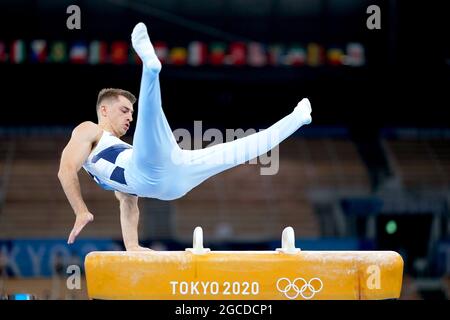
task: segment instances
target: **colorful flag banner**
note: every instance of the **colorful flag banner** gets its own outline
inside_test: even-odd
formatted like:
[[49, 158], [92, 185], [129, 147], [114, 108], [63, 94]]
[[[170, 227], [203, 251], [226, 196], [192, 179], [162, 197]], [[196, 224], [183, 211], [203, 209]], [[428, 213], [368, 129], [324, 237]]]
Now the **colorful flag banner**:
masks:
[[60, 41], [56, 41], [51, 44], [49, 52], [49, 62], [56, 63], [63, 63], [67, 62], [68, 58], [67, 53], [67, 46], [65, 42]]
[[48, 56], [47, 49], [47, 44], [45, 40], [32, 40], [30, 44], [30, 50], [31, 48], [30, 57], [31, 62], [35, 62], [42, 63], [47, 61], [47, 54]]
[[208, 53], [206, 44], [202, 42], [198, 41], [194, 41], [188, 44], [188, 64], [194, 66], [198, 66], [203, 65], [207, 63], [207, 57]]
[[25, 44], [23, 40], [16, 40], [12, 42], [10, 56], [10, 61], [14, 63], [22, 63], [25, 61], [26, 57], [26, 51]]
[[[306, 64], [313, 67], [325, 64], [333, 66], [348, 65], [358, 67], [366, 64], [365, 49], [362, 43], [352, 42], [342, 46], [334, 45], [325, 50], [323, 46], [317, 43], [309, 43], [306, 48], [298, 44], [294, 44], [289, 47], [279, 44], [271, 44], [267, 46], [258, 42], [232, 42], [228, 44], [223, 42], [213, 42], [209, 44], [199, 41], [192, 41], [185, 47], [179, 46], [171, 47], [165, 42], [159, 41], [154, 43], [155, 52], [161, 62], [181, 66], [188, 64], [192, 66], [201, 66], [207, 64], [218, 66], [224, 65], [261, 67], [266, 65], [277, 66], [285, 65], [292, 66], [302, 66]], [[95, 40], [87, 44], [82, 41], [73, 42], [70, 47], [66, 42], [60, 41], [47, 42], [43, 38], [26, 43], [22, 40], [14, 40], [8, 48], [4, 41], [0, 41], [0, 62], [19, 63], [29, 62], [42, 63], [67, 63], [84, 64], [88, 63], [93, 65], [109, 63], [116, 64], [141, 64], [142, 62], [128, 41], [115, 41], [111, 43]]]
[[272, 44], [274, 45], [269, 45], [268, 52], [268, 63], [273, 66], [279, 66], [283, 64], [283, 58], [284, 48], [282, 45], [278, 44]]
[[257, 67], [261, 67], [267, 65], [267, 54], [263, 45], [263, 44], [256, 42], [250, 42], [248, 45], [248, 64], [251, 66]]
[[338, 48], [334, 48], [336, 47], [328, 49], [327, 54], [327, 59], [329, 65], [336, 66], [342, 65], [344, 56], [343, 50]]
[[210, 64], [215, 65], [223, 65], [225, 61], [225, 54], [226, 44], [221, 42], [213, 42], [210, 46], [210, 53], [209, 60]]
[[359, 67], [359, 66], [363, 66], [365, 63], [365, 58], [364, 47], [359, 43], [349, 43], [347, 46], [347, 52], [346, 56], [345, 61], [347, 65]]
[[73, 44], [72, 45], [70, 49], [70, 54], [69, 54], [71, 62], [77, 64], [83, 64], [87, 63], [88, 59], [88, 52], [86, 44], [83, 42], [77, 42]]
[[234, 42], [230, 44], [230, 64], [239, 66], [247, 64], [246, 63], [246, 46], [244, 42]]
[[294, 66], [302, 66], [305, 64], [306, 58], [306, 54], [305, 50], [302, 46], [298, 44], [293, 44], [288, 50], [285, 57], [283, 62], [285, 65]]
[[316, 43], [309, 43], [307, 47], [307, 64], [310, 66], [314, 67], [322, 65], [324, 62], [324, 50], [322, 46]]
[[128, 59], [128, 52], [129, 46], [127, 42], [123, 41], [114, 41], [111, 46], [111, 63], [116, 64], [123, 64], [127, 63]]
[[6, 49], [6, 45], [5, 43], [0, 41], [0, 63], [2, 63], [7, 62], [8, 58], [8, 55]]
[[107, 43], [103, 41], [99, 41], [95, 40], [96, 41], [92, 41], [89, 45], [89, 59], [88, 59], [90, 64], [103, 64], [108, 63], [108, 48]]
[[185, 65], [187, 62], [187, 52], [186, 48], [180, 47], [175, 47], [170, 50], [169, 61], [169, 63], [180, 66], [181, 65]]

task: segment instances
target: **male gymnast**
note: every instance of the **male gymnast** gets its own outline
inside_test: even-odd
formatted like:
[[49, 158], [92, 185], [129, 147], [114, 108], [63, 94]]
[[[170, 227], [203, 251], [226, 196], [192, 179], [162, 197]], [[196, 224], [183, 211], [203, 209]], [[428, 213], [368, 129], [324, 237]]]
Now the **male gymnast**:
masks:
[[[159, 79], [161, 64], [156, 55], [144, 24], [139, 22], [134, 28], [131, 36], [132, 46], [141, 59], [143, 66], [135, 132], [133, 138], [133, 146], [120, 139], [128, 130], [133, 119], [135, 96], [126, 90], [109, 88], [100, 91], [97, 102], [98, 123], [87, 121], [80, 124], [73, 130], [70, 140], [62, 152], [58, 174], [61, 185], [76, 216], [75, 223], [67, 242], [72, 244], [86, 224], [94, 219], [82, 197], [78, 175], [82, 166], [94, 180], [104, 189], [114, 191], [120, 207], [120, 218], [124, 245], [127, 251], [151, 250], [138, 245], [138, 222], [139, 218], [138, 197], [145, 197], [166, 200], [178, 199], [210, 177], [264, 154], [271, 150], [302, 126], [311, 122], [311, 107], [308, 99], [301, 100], [292, 112], [265, 130], [228, 142], [196, 150], [184, 150], [179, 147], [162, 109]], [[222, 161], [230, 155], [238, 155], [235, 161]]]

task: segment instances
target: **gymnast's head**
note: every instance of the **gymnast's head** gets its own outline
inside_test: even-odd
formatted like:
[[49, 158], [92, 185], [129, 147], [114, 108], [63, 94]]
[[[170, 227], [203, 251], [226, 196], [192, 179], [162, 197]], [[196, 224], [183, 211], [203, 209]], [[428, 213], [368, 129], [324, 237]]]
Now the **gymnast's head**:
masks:
[[96, 108], [97, 110], [98, 124], [106, 129], [110, 130], [114, 134], [119, 137], [124, 135], [128, 130], [133, 119], [133, 111], [134, 113], [133, 105], [136, 101], [136, 97], [128, 91], [122, 89], [110, 88], [105, 88], [100, 91], [98, 95]]

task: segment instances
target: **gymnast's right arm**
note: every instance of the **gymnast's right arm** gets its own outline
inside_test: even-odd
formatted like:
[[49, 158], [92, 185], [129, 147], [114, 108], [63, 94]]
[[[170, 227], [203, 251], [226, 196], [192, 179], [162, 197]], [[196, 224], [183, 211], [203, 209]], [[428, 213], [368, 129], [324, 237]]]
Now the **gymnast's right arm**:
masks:
[[72, 133], [71, 138], [62, 152], [58, 174], [58, 178], [69, 202], [73, 209], [76, 216], [76, 221], [68, 239], [68, 244], [73, 243], [75, 239], [87, 223], [93, 220], [93, 216], [89, 211], [82, 197], [78, 176], [78, 172], [89, 155], [92, 149], [93, 144], [101, 129], [94, 122], [83, 122], [74, 129]]

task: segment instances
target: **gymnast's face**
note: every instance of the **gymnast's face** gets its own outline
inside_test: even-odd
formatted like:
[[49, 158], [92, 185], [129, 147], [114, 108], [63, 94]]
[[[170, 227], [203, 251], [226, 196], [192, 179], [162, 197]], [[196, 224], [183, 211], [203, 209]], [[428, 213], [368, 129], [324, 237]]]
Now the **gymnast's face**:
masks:
[[110, 99], [103, 104], [101, 108], [102, 115], [105, 119], [112, 133], [119, 137], [125, 135], [129, 128], [130, 124], [133, 120], [133, 112], [134, 112], [132, 103], [126, 98], [122, 96], [118, 96], [118, 98]]

